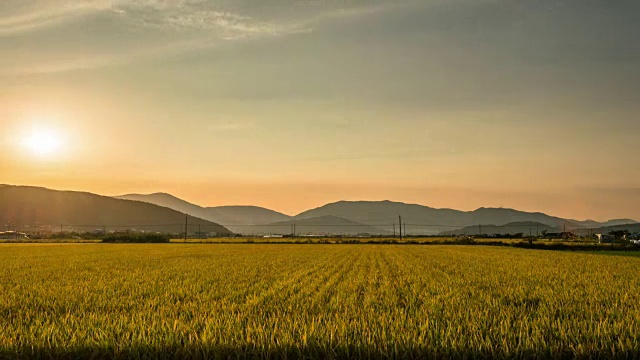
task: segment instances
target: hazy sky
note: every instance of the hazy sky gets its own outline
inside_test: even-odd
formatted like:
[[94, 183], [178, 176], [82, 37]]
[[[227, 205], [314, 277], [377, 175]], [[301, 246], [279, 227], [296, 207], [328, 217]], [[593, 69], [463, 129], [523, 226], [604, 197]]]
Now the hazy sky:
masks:
[[[190, 0], [0, 0], [0, 183], [34, 185], [106, 194], [168, 192], [201, 205], [250, 204], [265, 206], [291, 214], [340, 199], [395, 200], [468, 210], [483, 206], [501, 206], [582, 219], [640, 218], [640, 20], [640, 2], [611, 0], [353, 0], [228, 0], [212, 1]], [[33, 142], [53, 143], [40, 149]]]

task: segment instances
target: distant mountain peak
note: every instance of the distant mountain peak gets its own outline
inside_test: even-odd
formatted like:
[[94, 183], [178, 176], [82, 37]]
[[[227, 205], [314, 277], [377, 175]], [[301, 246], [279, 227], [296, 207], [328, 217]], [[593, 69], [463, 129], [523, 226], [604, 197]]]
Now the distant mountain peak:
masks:
[[164, 192], [158, 192], [150, 194], [151, 195], [167, 196], [168, 197], [177, 198], [177, 197], [171, 194]]
[[[515, 211], [519, 211], [515, 209], [506, 207], [480, 207], [475, 210], [471, 211], [473, 212], [488, 211], [501, 211], [508, 212]], [[524, 212], [522, 211], [520, 211], [520, 212]]]
[[185, 201], [171, 194], [163, 192], [156, 192], [154, 193], [147, 194], [133, 193], [117, 196], [116, 195], [117, 198], [124, 197], [149, 197], [153, 196], [158, 197], [165, 197]]
[[420, 207], [434, 209], [426, 205], [411, 203], [389, 200], [338, 200], [340, 201], [331, 202], [316, 208], [317, 209], [331, 206], [340, 205], [386, 205], [403, 206]]

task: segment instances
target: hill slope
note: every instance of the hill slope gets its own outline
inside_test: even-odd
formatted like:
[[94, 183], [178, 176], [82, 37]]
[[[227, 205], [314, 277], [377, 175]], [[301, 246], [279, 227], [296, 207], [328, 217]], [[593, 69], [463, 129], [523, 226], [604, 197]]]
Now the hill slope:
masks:
[[265, 208], [254, 206], [231, 206], [209, 207], [202, 207], [188, 202], [168, 194], [162, 193], [157, 193], [148, 195], [138, 194], [131, 194], [115, 197], [120, 199], [141, 201], [166, 207], [188, 214], [220, 224], [237, 233], [241, 233], [246, 229], [248, 225], [258, 225], [290, 220], [290, 216]]
[[[387, 201], [341, 201], [334, 203], [328, 204], [318, 208], [306, 211], [296, 216], [295, 219], [300, 220], [314, 217], [325, 216], [335, 216], [371, 226], [387, 231], [393, 231], [393, 224], [398, 224], [398, 215], [402, 215], [403, 222], [410, 224], [427, 224], [463, 226], [468, 224], [462, 217], [463, 212], [457, 210], [445, 209], [436, 209], [425, 206]], [[420, 230], [435, 233], [446, 230], [448, 227], [430, 226], [425, 226], [420, 229], [414, 226], [410, 225], [408, 231], [411, 232]]]
[[[88, 231], [105, 227], [110, 230], [134, 229], [148, 231], [170, 232], [177, 233], [184, 231], [185, 215], [175, 210], [143, 202], [116, 199], [84, 192], [60, 191], [37, 187], [17, 186], [1, 186], [0, 191], [0, 224], [13, 224], [14, 229], [29, 230], [36, 226], [41, 229], [49, 229], [53, 231], [60, 231], [60, 224], [65, 225], [63, 231]], [[203, 231], [222, 234], [230, 234], [229, 230], [219, 224], [191, 216], [188, 217], [189, 231], [194, 232], [200, 227]]]
[[169, 194], [163, 193], [148, 194], [150, 195], [131, 194], [113, 197], [117, 199], [137, 201], [153, 204], [160, 206], [169, 208], [177, 211], [204, 219], [199, 211], [203, 209], [202, 208]]

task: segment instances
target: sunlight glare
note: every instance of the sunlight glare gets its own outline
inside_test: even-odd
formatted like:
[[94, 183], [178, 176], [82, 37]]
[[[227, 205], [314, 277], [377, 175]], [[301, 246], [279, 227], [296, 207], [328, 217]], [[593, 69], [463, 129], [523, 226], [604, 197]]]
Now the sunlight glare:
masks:
[[62, 141], [59, 133], [52, 129], [35, 129], [24, 139], [24, 143], [27, 148], [33, 154], [40, 157], [51, 157], [58, 153], [61, 149], [62, 145]]

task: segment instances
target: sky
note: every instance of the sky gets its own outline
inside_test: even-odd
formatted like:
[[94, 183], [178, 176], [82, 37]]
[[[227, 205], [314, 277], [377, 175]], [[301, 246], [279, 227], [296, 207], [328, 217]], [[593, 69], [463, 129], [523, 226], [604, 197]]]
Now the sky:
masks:
[[639, 1], [623, 0], [217, 0], [0, 0], [0, 183], [86, 191], [107, 195], [166, 192], [204, 206], [252, 204], [292, 214], [338, 200], [391, 200], [464, 210], [501, 206], [577, 219], [640, 218], [640, 42]]

